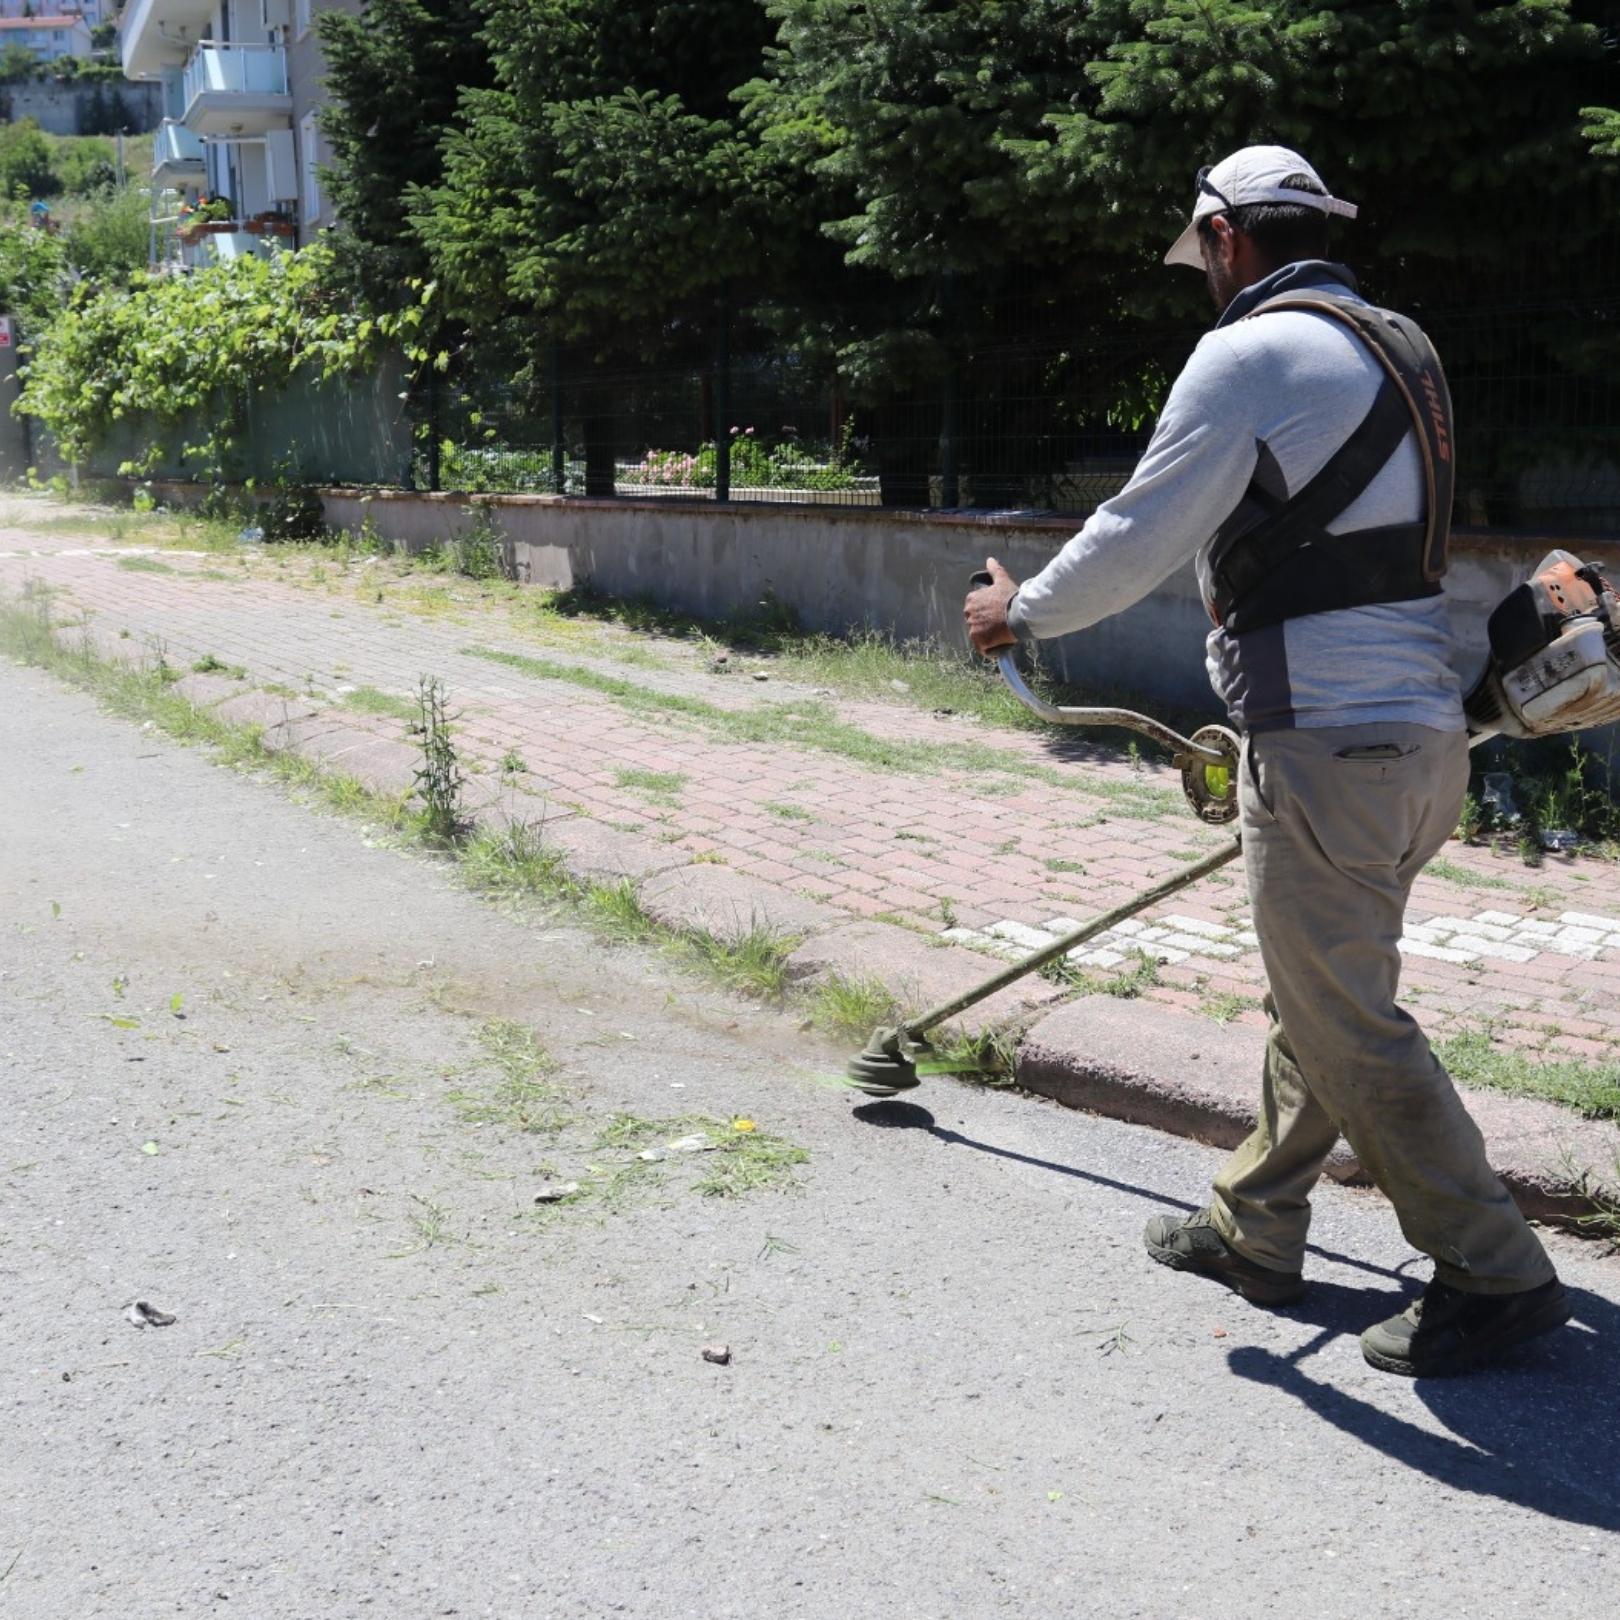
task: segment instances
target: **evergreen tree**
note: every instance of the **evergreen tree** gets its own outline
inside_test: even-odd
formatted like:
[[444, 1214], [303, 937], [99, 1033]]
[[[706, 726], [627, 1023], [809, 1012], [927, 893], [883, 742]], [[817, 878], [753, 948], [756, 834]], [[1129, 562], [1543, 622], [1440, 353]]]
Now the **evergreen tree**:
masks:
[[1040, 237], [1043, 222], [1025, 219], [1018, 243], [1003, 234], [1024, 212], [1019, 140], [1037, 137], [1049, 115], [1089, 94], [1081, 69], [1091, 46], [1087, 9], [1062, 0], [769, 0], [768, 10], [780, 27], [770, 77], [748, 85], [743, 96], [764, 142], [809, 169], [821, 187], [822, 229], [846, 248], [847, 263], [905, 277], [998, 271]]
[[1604, 7], [1565, 0], [1435, 4], [1420, 0], [1325, 5], [1315, 0], [1257, 6], [1241, 0], [1096, 0], [1092, 15], [1111, 41], [1086, 74], [1101, 93], [1094, 106], [1054, 114], [1050, 142], [1025, 148], [1031, 198], [1101, 229], [1097, 200], [1111, 205], [1105, 221], [1114, 242], [1148, 257], [1189, 209], [1194, 169], [1246, 143], [1277, 142], [1305, 152], [1334, 189], [1358, 202], [1362, 215], [1343, 239], [1389, 295], [1417, 301], [1455, 301], [1459, 263], [1476, 279], [1500, 266], [1520, 271], [1527, 241], [1555, 229], [1572, 251], [1609, 225], [1613, 200], [1582, 149], [1579, 109], [1614, 63], [1614, 48], [1596, 22]]
[[321, 180], [341, 222], [330, 239], [337, 265], [360, 293], [380, 307], [397, 307], [410, 280], [431, 274], [428, 258], [408, 218], [408, 198], [414, 188], [436, 184], [442, 176], [442, 145], [456, 118], [462, 91], [490, 83], [490, 70], [480, 11], [463, 0], [368, 0], [359, 16], [328, 10], [317, 22], [327, 66], [326, 80], [331, 99], [321, 121], [332, 159]]
[[790, 188], [742, 129], [731, 92], [758, 71], [770, 28], [758, 0], [688, 0], [675, 4], [617, 0], [477, 0], [487, 20], [495, 84], [462, 97], [459, 124], [446, 139], [443, 183], [416, 188], [412, 217], [452, 304], [470, 320], [488, 321], [519, 310], [555, 334], [608, 347], [647, 351], [659, 347], [670, 315], [732, 283], [757, 289], [771, 277], [782, 246]]

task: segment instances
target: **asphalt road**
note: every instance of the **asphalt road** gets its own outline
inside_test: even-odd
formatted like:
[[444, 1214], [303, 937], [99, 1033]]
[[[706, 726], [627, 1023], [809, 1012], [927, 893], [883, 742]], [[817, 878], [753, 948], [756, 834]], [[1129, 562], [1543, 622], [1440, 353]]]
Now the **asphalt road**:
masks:
[[[607, 947], [567, 919], [514, 915], [467, 893], [447, 871], [95, 708], [37, 673], [0, 665], [0, 1042], [6, 1085], [0, 1312], [0, 1614], [43, 1620], [222, 1615], [318, 1620], [348, 1617], [860, 1617], [1589, 1616], [1611, 1608], [1620, 1573], [1620, 1263], [1568, 1238], [1553, 1242], [1579, 1318], [1553, 1345], [1470, 1381], [1401, 1383], [1365, 1368], [1354, 1335], [1419, 1284], [1424, 1271], [1371, 1195], [1323, 1189], [1306, 1304], [1271, 1315], [1147, 1262], [1138, 1235], [1149, 1214], [1198, 1200], [1217, 1157], [1208, 1149], [1019, 1098], [934, 1080], [905, 1104], [858, 1107], [833, 1081], [840, 1055], [784, 1017], [713, 993], [648, 949]], [[810, 1153], [793, 1189], [707, 1197], [693, 1183], [720, 1154], [634, 1161], [621, 1117], [673, 1120], [746, 1117]], [[553, 1055], [568, 1121], [505, 1106], [519, 1024]], [[589, 1197], [536, 1207], [536, 1190], [577, 1178]], [[165, 1327], [131, 1324], [135, 1299], [177, 1318]]]

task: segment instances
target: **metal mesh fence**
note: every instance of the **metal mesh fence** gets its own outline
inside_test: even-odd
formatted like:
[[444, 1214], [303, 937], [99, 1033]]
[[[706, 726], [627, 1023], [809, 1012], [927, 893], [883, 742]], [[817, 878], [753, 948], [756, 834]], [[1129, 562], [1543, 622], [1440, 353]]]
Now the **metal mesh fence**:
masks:
[[[1062, 331], [1062, 310], [1047, 308], [1031, 333], [936, 344], [931, 372], [910, 386], [856, 391], [833, 366], [791, 351], [741, 349], [722, 362], [654, 366], [561, 359], [536, 389], [522, 390], [485, 368], [441, 387], [413, 476], [420, 486], [472, 492], [541, 491], [620, 499], [707, 500], [1085, 514], [1122, 486], [1146, 444], [1165, 391], [1200, 334], [1198, 323], [1130, 324], [1100, 335], [1093, 324], [1071, 338]], [[1415, 311], [1440, 347], [1455, 395], [1460, 468], [1456, 518], [1465, 526], [1603, 535], [1620, 533], [1620, 290], [1608, 298], [1523, 300]]]
[[[1095, 292], [1049, 294], [1027, 287], [993, 298], [920, 301], [907, 325], [890, 307], [841, 310], [819, 351], [780, 343], [743, 311], [679, 333], [680, 358], [656, 363], [553, 350], [522, 358], [474, 346], [450, 374], [411, 381], [399, 362], [370, 377], [238, 402], [243, 430], [230, 466], [209, 471], [185, 449], [210, 437], [201, 423], [169, 425], [156, 474], [419, 488], [467, 493], [547, 492], [587, 497], [1085, 514], [1121, 487], [1142, 451], [1168, 386], [1207, 324], [1207, 315], [1156, 323], [1099, 317]], [[1593, 536], [1620, 535], [1620, 235], [1610, 261], [1584, 266], [1584, 290], [1562, 292], [1529, 262], [1458, 282], [1455, 300], [1412, 307], [1445, 358], [1457, 410], [1459, 525], [1508, 531]], [[89, 472], [111, 474], [152, 437], [149, 425], [130, 423], [97, 452]], [[1371, 283], [1369, 295], [1403, 308], [1399, 288]], [[866, 346], [860, 365], [850, 366], [851, 338]]]
[[422, 397], [426, 420], [413, 474], [418, 485], [470, 493], [535, 491], [598, 497], [957, 509], [1086, 511], [1121, 486], [1148, 438], [1146, 418], [1120, 426], [1118, 404], [1150, 376], [1161, 385], [1189, 351], [1197, 333], [1176, 329], [1138, 334], [1086, 350], [1044, 342], [1002, 341], [943, 359], [925, 382], [857, 395], [833, 367], [792, 351], [743, 350], [718, 363], [650, 366], [562, 358], [533, 387], [521, 387], [498, 365], [476, 364]]

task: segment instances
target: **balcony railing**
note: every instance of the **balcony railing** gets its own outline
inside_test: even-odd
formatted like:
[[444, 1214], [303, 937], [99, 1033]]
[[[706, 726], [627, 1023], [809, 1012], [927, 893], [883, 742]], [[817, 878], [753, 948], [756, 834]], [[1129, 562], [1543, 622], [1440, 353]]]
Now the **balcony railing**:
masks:
[[163, 119], [154, 134], [153, 176], [168, 173], [177, 174], [203, 170], [205, 158], [202, 140], [184, 124], [174, 119]]
[[183, 97], [187, 112], [203, 95], [231, 95], [284, 96], [289, 94], [285, 52], [281, 46], [204, 44], [197, 47], [184, 70]]

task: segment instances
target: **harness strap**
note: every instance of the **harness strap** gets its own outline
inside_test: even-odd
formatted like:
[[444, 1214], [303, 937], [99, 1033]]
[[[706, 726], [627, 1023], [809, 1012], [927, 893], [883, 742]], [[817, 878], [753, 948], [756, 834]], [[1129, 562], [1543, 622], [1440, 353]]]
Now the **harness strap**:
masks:
[[1271, 514], [1241, 536], [1215, 567], [1216, 588], [1237, 607], [1251, 591], [1271, 577], [1295, 549], [1314, 550], [1331, 538], [1325, 526], [1346, 509], [1366, 490], [1411, 429], [1411, 419], [1401, 392], [1386, 377], [1364, 419], [1316, 475], [1294, 497], [1274, 506]]
[[[1291, 498], [1278, 499], [1256, 481], [1215, 538], [1212, 563], [1213, 617], [1232, 635], [1315, 612], [1437, 595], [1446, 567], [1454, 478], [1449, 390], [1433, 348], [1417, 327], [1388, 312], [1325, 297], [1300, 296], [1269, 300], [1245, 319], [1283, 309], [1315, 313], [1337, 320], [1377, 359], [1385, 375], [1371, 408], [1353, 433], [1314, 478]], [[1411, 431], [1415, 431], [1423, 466], [1427, 512], [1422, 522], [1333, 536], [1326, 528], [1364, 492]]]

